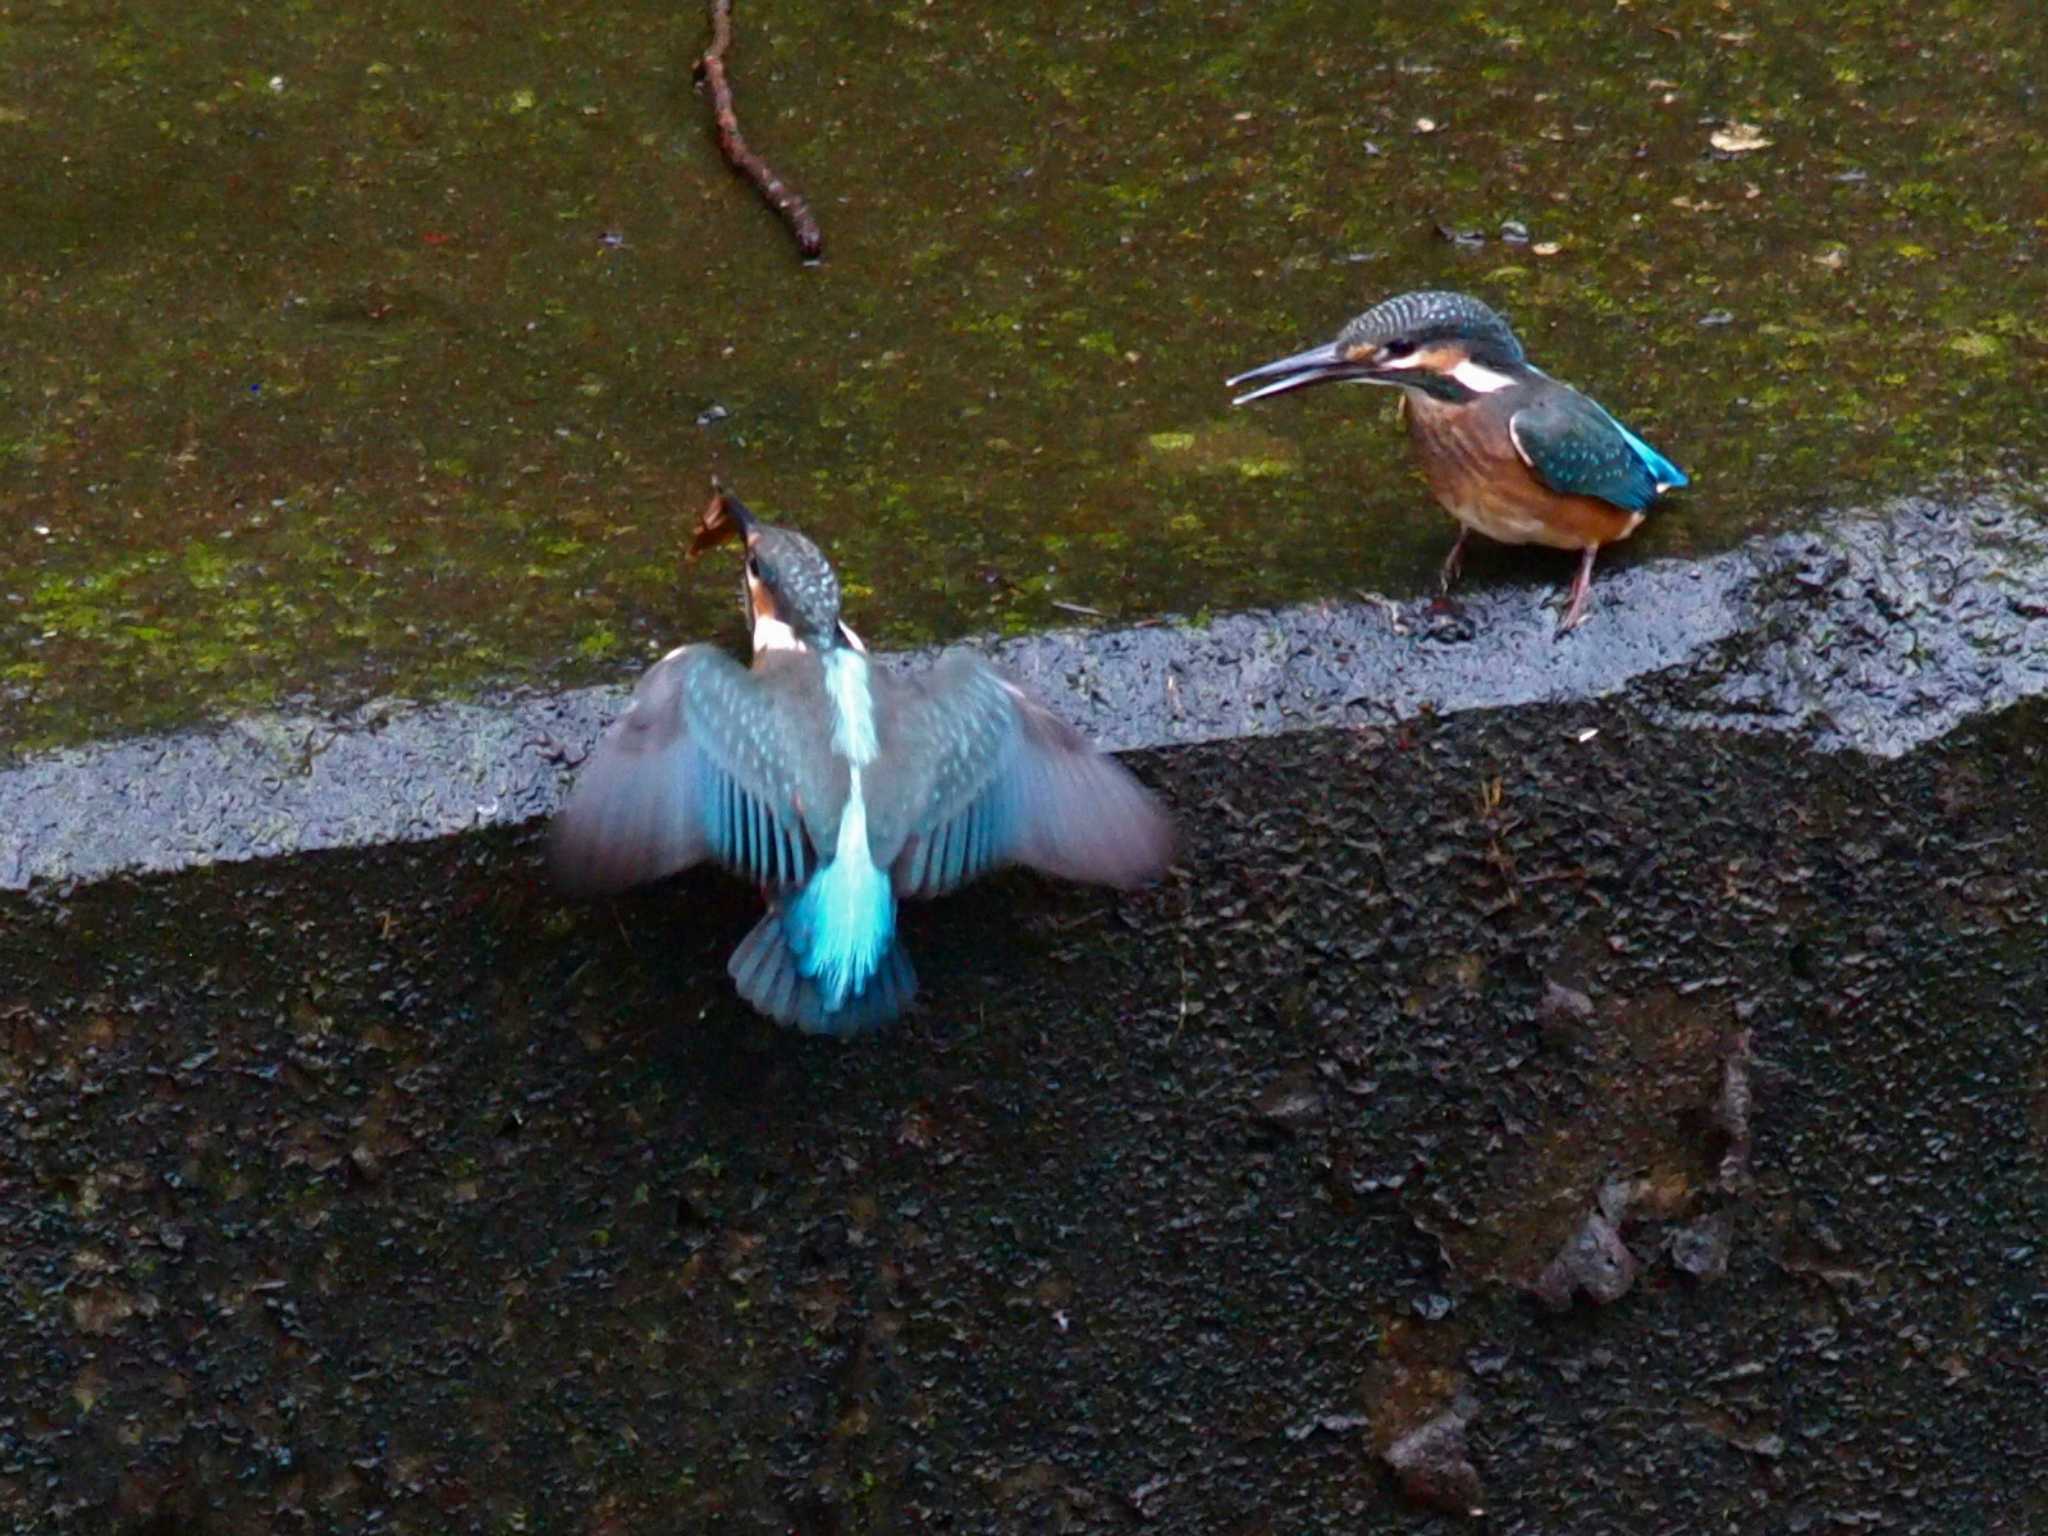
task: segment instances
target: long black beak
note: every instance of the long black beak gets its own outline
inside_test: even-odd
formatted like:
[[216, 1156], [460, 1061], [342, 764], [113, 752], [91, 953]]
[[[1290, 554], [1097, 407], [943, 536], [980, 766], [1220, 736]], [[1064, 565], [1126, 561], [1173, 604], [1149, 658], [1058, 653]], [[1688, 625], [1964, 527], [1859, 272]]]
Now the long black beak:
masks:
[[1264, 380], [1260, 387], [1234, 397], [1233, 404], [1242, 405], [1257, 399], [1324, 382], [1370, 381], [1379, 376], [1370, 366], [1344, 360], [1337, 343], [1331, 342], [1291, 355], [1239, 374], [1226, 380], [1227, 387]]

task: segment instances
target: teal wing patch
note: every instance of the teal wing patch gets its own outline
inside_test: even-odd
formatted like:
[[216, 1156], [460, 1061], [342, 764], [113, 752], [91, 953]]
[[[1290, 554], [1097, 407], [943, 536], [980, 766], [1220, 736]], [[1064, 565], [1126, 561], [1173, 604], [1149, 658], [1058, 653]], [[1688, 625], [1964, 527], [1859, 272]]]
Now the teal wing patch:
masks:
[[785, 886], [804, 880], [816, 861], [795, 802], [793, 733], [771, 681], [749, 671], [713, 647], [699, 645], [673, 651], [643, 677], [623, 715], [610, 726], [591, 753], [551, 831], [550, 862], [562, 885], [583, 895], [614, 891], [677, 871], [708, 857], [766, 885]]
[[1560, 385], [1535, 402], [1514, 412], [1507, 425], [1517, 453], [1544, 484], [1562, 494], [1589, 496], [1633, 512], [1644, 512], [1662, 490], [1686, 484], [1685, 475], [1623, 426], [1593, 400]]
[[706, 668], [694, 678], [684, 707], [695, 752], [702, 823], [712, 858], [765, 886], [792, 886], [806, 881], [816, 862], [798, 800], [798, 773], [810, 748], [795, 723], [800, 715], [788, 693], [804, 667], [816, 668], [815, 658], [779, 658], [773, 670], [746, 670], [714, 651], [724, 666]]

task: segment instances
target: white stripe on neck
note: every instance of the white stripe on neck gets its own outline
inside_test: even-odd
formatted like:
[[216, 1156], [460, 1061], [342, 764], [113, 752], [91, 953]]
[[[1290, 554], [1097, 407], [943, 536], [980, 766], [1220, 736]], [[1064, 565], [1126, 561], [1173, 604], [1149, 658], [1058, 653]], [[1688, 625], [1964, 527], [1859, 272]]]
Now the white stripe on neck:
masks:
[[1466, 388], [1478, 394], [1488, 394], [1508, 387], [1516, 382], [1513, 377], [1490, 368], [1468, 357], [1461, 360], [1451, 371], [1451, 377]]

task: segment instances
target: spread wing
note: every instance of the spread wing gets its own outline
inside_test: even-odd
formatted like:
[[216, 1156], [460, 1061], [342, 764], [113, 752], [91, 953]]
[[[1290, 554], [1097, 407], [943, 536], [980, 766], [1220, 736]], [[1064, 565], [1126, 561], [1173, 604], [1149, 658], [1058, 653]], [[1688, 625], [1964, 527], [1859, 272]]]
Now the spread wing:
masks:
[[696, 644], [673, 651], [644, 675], [626, 709], [594, 747], [551, 831], [550, 861], [557, 880], [578, 895], [609, 892], [668, 874], [709, 857], [765, 885], [786, 886], [805, 880], [816, 861], [795, 791], [796, 768], [807, 752], [784, 701], [797, 678], [792, 665], [751, 672], [714, 647]]
[[1130, 888], [1159, 876], [1172, 858], [1172, 823], [1154, 796], [1113, 759], [1099, 752], [1079, 733], [978, 658], [956, 653], [921, 680], [891, 679], [893, 730], [874, 775], [876, 803], [871, 824], [878, 861], [889, 860], [899, 894], [940, 895], [1004, 863], [1020, 863], [1063, 878]]
[[1507, 425], [1518, 455], [1547, 486], [1560, 493], [1590, 496], [1636, 513], [1645, 510], [1662, 491], [1686, 485], [1686, 475], [1590, 399], [1564, 386], [1545, 391], [1539, 400], [1514, 412]]

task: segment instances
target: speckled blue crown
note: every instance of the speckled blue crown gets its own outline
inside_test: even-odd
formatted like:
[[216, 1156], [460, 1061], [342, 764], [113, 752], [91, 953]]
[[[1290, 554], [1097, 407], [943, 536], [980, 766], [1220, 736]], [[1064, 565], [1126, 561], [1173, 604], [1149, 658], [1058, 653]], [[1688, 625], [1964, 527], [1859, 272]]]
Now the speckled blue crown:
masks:
[[842, 594], [833, 567], [817, 546], [804, 535], [789, 528], [763, 524], [753, 553], [789, 611], [783, 616], [800, 632], [826, 633], [838, 620]]
[[1474, 353], [1498, 362], [1525, 363], [1525, 352], [1505, 318], [1489, 306], [1465, 294], [1448, 291], [1416, 291], [1386, 299], [1352, 320], [1338, 336], [1339, 346], [1378, 345], [1401, 338], [1419, 345], [1434, 341], [1458, 339], [1471, 343]]

